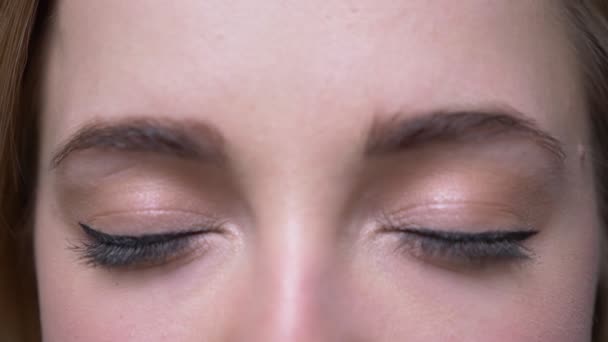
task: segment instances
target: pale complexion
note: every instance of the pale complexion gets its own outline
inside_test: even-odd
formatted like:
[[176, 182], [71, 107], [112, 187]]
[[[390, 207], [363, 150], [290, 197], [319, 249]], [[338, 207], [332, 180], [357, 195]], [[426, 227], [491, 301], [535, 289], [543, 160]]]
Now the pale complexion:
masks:
[[[39, 189], [35, 220], [36, 257], [44, 341], [540, 341], [565, 342], [589, 340], [599, 251], [599, 227], [594, 201], [581, 82], [566, 26], [554, 1], [461, 0], [355, 1], [238, 1], [61, 0], [52, 23], [45, 60]], [[89, 248], [99, 233], [124, 236], [179, 233], [207, 227], [211, 230], [172, 245], [179, 251], [132, 262], [133, 251], [108, 253], [115, 241], [100, 244], [97, 255]], [[436, 246], [437, 236], [399, 232], [396, 228], [417, 228], [460, 233], [524, 231], [518, 243], [489, 243], [508, 256], [490, 258], [481, 246], [462, 243], [459, 250]]]

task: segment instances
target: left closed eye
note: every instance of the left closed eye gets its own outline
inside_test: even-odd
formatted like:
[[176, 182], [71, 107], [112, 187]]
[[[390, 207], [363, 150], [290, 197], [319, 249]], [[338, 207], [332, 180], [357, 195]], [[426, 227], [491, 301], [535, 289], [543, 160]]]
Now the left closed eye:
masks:
[[523, 246], [523, 242], [536, 235], [538, 231], [526, 229], [505, 231], [486, 231], [475, 233], [456, 231], [435, 230], [426, 228], [398, 227], [385, 227], [382, 231], [400, 234], [398, 247], [418, 257], [443, 262], [466, 262], [470, 263], [495, 262], [504, 262], [530, 259], [532, 255], [530, 251]]

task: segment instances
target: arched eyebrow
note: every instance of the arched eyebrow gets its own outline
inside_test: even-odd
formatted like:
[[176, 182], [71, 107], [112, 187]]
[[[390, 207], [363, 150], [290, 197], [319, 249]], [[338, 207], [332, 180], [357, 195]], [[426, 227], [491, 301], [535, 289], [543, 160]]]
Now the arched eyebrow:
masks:
[[225, 157], [224, 148], [224, 140], [219, 130], [206, 123], [196, 122], [176, 122], [171, 120], [133, 119], [127, 119], [116, 122], [97, 122], [86, 124], [57, 149], [51, 160], [51, 169], [56, 168], [74, 152], [92, 149], [151, 153], [186, 159], [211, 162], [218, 164], [224, 161]]
[[[375, 120], [366, 143], [365, 154], [371, 156], [390, 154], [441, 142], [448, 143], [457, 142], [489, 143], [494, 139], [505, 136], [527, 139], [543, 148], [559, 166], [563, 166], [566, 155], [562, 143], [547, 132], [540, 129], [537, 124], [519, 114], [496, 111], [462, 111], [452, 112], [442, 111], [412, 118], [396, 115], [384, 120]], [[153, 153], [186, 159], [196, 160], [221, 164], [226, 158], [224, 147], [224, 139], [220, 131], [207, 123], [197, 122], [176, 122], [171, 120], [128, 119], [117, 122], [95, 122], [83, 126], [60, 147], [51, 159], [51, 168], [56, 168], [74, 152], [90, 149], [98, 149]]]
[[402, 115], [396, 115], [384, 120], [375, 120], [367, 140], [365, 152], [367, 156], [383, 155], [395, 153], [409, 149], [417, 148], [435, 143], [455, 143], [462, 142], [487, 144], [502, 138], [526, 139], [539, 146], [562, 168], [566, 155], [563, 145], [557, 138], [542, 129], [532, 120], [526, 118], [523, 114], [500, 111], [440, 111], [425, 115], [406, 118]]

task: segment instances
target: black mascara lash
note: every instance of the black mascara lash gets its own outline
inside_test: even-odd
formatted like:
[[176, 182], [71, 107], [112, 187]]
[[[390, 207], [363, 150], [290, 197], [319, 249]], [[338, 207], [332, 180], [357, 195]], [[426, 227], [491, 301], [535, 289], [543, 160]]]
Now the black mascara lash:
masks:
[[473, 262], [486, 261], [504, 261], [530, 259], [532, 253], [521, 244], [526, 240], [536, 235], [538, 231], [528, 230], [502, 231], [489, 231], [477, 233], [454, 232], [442, 231], [420, 228], [405, 228], [396, 230], [403, 235], [401, 239], [403, 246], [414, 249], [426, 256], [450, 259], [460, 259]]
[[90, 240], [75, 248], [82, 253], [81, 257], [88, 265], [112, 268], [125, 267], [140, 264], [154, 264], [161, 263], [187, 249], [191, 242], [191, 239], [209, 231], [208, 229], [200, 230], [193, 230], [171, 233], [147, 234], [139, 236], [123, 235], [113, 235], [102, 232], [80, 222], [80, 226]]

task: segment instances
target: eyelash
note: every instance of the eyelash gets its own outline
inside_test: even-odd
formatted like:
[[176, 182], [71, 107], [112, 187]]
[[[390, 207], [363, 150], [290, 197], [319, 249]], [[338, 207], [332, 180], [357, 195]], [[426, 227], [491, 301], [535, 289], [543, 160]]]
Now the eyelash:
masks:
[[[423, 258], [437, 261], [464, 262], [475, 264], [490, 262], [505, 262], [531, 259], [531, 252], [521, 244], [538, 233], [538, 231], [527, 229], [507, 231], [488, 231], [476, 233], [446, 231], [392, 224], [387, 224], [382, 228], [384, 232], [401, 234], [398, 248]], [[143, 265], [156, 265], [163, 264], [194, 249], [194, 240], [212, 232], [218, 232], [221, 228], [220, 224], [211, 224], [201, 229], [184, 231], [136, 236], [106, 234], [80, 222], [80, 226], [89, 240], [72, 247], [86, 264], [94, 267], [121, 268]]]
[[219, 232], [221, 224], [212, 224], [201, 229], [179, 231], [174, 233], [148, 234], [139, 236], [121, 235], [113, 235], [102, 232], [82, 223], [78, 223], [89, 240], [71, 247], [80, 254], [80, 258], [89, 266], [109, 268], [125, 268], [137, 266], [151, 266], [164, 264], [200, 247], [194, 244], [195, 240], [201, 238], [207, 233]]
[[533, 255], [530, 250], [523, 246], [523, 242], [536, 235], [538, 231], [527, 229], [504, 231], [486, 231], [478, 233], [472, 233], [457, 231], [447, 231], [416, 227], [385, 226], [382, 231], [400, 234], [398, 250], [406, 251], [420, 258], [434, 262], [445, 262], [459, 264], [479, 265], [488, 263], [513, 262], [531, 259]]

